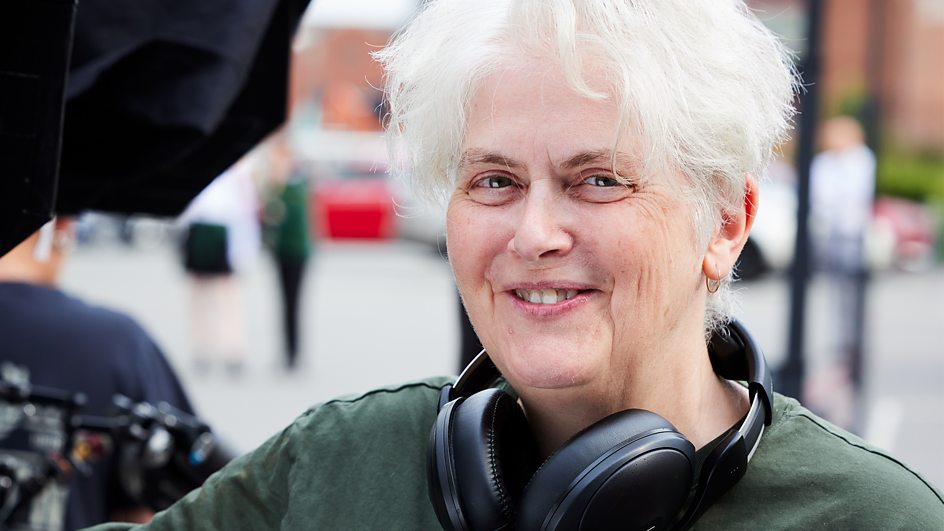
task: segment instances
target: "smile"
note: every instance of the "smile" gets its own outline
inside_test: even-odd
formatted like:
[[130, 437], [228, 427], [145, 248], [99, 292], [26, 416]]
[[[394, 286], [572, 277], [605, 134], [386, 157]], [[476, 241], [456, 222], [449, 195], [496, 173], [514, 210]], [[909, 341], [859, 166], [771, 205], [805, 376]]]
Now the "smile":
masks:
[[534, 304], [553, 305], [574, 298], [580, 291], [573, 289], [515, 289], [514, 292], [516, 297], [520, 300]]

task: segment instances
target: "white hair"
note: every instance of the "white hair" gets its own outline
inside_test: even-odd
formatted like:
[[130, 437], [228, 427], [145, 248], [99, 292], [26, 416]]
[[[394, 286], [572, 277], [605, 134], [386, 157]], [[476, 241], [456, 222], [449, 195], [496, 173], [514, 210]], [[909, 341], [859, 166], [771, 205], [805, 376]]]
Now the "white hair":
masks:
[[[393, 171], [410, 179], [416, 191], [427, 198], [444, 199], [452, 190], [466, 128], [467, 110], [481, 80], [521, 57], [554, 58], [572, 87], [589, 98], [615, 98], [620, 110], [620, 129], [642, 141], [641, 169], [648, 178], [679, 173], [687, 185], [681, 187], [692, 204], [692, 219], [700, 242], [707, 243], [709, 237], [724, 221], [724, 213], [743, 209], [746, 175], [762, 176], [776, 146], [786, 139], [794, 111], [792, 103], [797, 80], [790, 53], [740, 0], [430, 0], [386, 48], [374, 54], [386, 70], [387, 126], [392, 151]], [[730, 275], [709, 301], [705, 327], [711, 331], [731, 318]], [[584, 65], [604, 73], [612, 92], [604, 95], [590, 88], [583, 77]]]

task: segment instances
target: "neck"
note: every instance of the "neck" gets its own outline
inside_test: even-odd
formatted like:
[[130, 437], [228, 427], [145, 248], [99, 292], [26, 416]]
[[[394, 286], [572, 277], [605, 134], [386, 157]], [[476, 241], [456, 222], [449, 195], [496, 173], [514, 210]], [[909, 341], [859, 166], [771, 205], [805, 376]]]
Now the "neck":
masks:
[[[681, 355], [673, 356], [643, 354], [632, 358], [640, 361], [621, 370], [613, 370], [614, 376], [602, 385], [565, 389], [520, 390], [523, 404], [543, 455], [548, 456], [576, 433], [610, 414], [627, 409], [644, 409], [658, 414], [669, 421], [699, 449], [735, 424], [746, 412], [749, 406], [747, 390], [737, 384], [722, 379], [715, 374], [711, 366], [703, 336], [700, 332], [695, 338], [674, 347]], [[651, 353], [667, 350], [646, 350]]]
[[52, 286], [56, 284], [61, 258], [60, 252], [54, 249], [47, 260], [41, 262], [35, 259], [33, 252], [39, 235], [34, 234], [4, 255], [0, 259], [0, 281], [19, 282]]

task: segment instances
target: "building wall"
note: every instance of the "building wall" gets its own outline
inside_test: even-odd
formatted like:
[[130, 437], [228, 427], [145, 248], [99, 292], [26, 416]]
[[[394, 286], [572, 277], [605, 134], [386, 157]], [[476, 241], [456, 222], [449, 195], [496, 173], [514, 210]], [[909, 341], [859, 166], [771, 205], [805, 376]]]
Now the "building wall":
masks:
[[[944, 151], [944, 0], [824, 0], [824, 13], [820, 81], [821, 109], [826, 113], [836, 113], [843, 102], [855, 101], [873, 93], [877, 99], [883, 138], [903, 146]], [[383, 45], [391, 35], [388, 31], [335, 28], [315, 30], [301, 36], [305, 46], [299, 46], [292, 84], [292, 101], [305, 101], [315, 94], [322, 95], [329, 91], [337, 91], [352, 97], [358, 95], [374, 105], [379, 100], [380, 68], [370, 59], [369, 52]], [[766, 22], [787, 38], [788, 43], [802, 47], [806, 0], [748, 0], [750, 4]], [[356, 129], [366, 126], [361, 117], [340, 117], [341, 121], [350, 121]]]
[[822, 110], [837, 113], [843, 103], [871, 95], [875, 98], [881, 118], [879, 125], [883, 138], [896, 144], [919, 149], [944, 150], [944, 8], [941, 0], [824, 0], [824, 11], [820, 81]]
[[888, 17], [897, 24], [889, 36], [894, 38], [894, 42], [887, 42], [889, 51], [885, 64], [887, 69], [885, 87], [887, 91], [886, 103], [888, 107], [886, 117], [889, 127], [895, 131], [903, 143], [944, 150], [944, 8], [944, 1], [936, 0], [932, 1], [918, 0], [910, 1], [895, 0], [885, 3], [886, 7], [897, 10]]
[[382, 70], [377, 62], [372, 60], [370, 53], [382, 47], [390, 38], [392, 32], [383, 30], [342, 28], [301, 28], [293, 58], [290, 104], [294, 109], [297, 105], [314, 103], [319, 106], [323, 127], [353, 130], [375, 130], [381, 127], [374, 108], [381, 102]]

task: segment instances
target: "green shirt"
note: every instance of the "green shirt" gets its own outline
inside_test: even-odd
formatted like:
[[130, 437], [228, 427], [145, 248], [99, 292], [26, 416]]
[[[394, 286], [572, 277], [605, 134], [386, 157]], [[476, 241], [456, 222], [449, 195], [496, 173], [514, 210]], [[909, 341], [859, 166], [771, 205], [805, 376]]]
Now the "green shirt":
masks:
[[[313, 407], [286, 429], [210, 478], [205, 485], [153, 519], [147, 530], [219, 530], [413, 530], [440, 529], [426, 492], [426, 448], [441, 386], [451, 380], [439, 378], [376, 390], [356, 397], [338, 399]], [[893, 529], [944, 530], [944, 499], [923, 478], [892, 457], [819, 418], [790, 398], [775, 394], [773, 423], [766, 431], [744, 478], [704, 514], [693, 529]], [[98, 531], [124, 529], [128, 525], [114, 524], [98, 527]]]
[[307, 179], [299, 175], [294, 175], [280, 187], [277, 196], [271, 198], [266, 206], [265, 241], [280, 260], [292, 262], [302, 262], [310, 256], [312, 250], [308, 204], [309, 196]]

